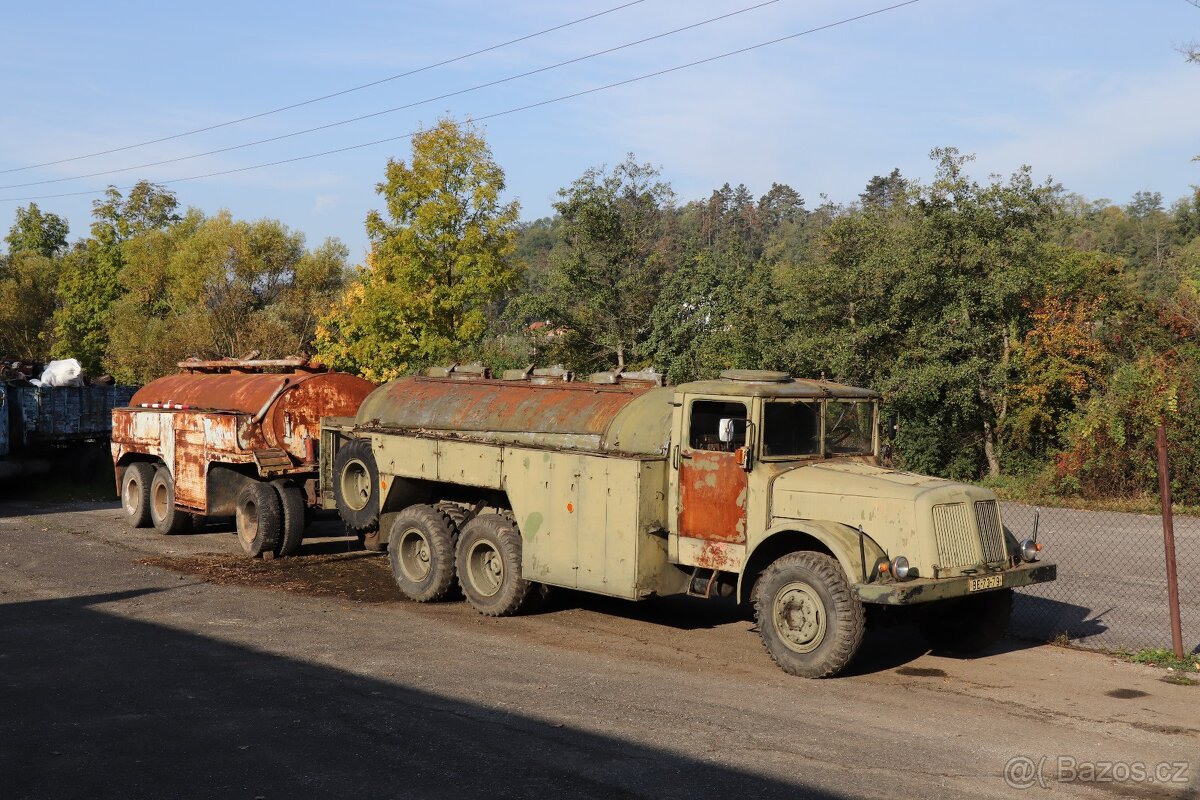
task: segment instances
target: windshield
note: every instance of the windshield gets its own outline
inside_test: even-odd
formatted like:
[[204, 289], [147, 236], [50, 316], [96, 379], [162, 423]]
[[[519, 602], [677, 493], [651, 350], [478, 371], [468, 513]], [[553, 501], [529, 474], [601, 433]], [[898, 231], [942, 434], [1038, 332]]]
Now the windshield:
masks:
[[860, 401], [832, 401], [827, 401], [825, 429], [826, 450], [830, 454], [873, 454], [873, 426], [874, 420], [873, 403]]
[[770, 457], [815, 455], [820, 453], [820, 402], [786, 401], [770, 401], [765, 404], [764, 415], [763, 456]]
[[[767, 458], [797, 457], [821, 454], [821, 402], [771, 400], [764, 404], [762, 455]], [[868, 455], [874, 453], [874, 403], [870, 401], [828, 400], [825, 404], [825, 455]]]

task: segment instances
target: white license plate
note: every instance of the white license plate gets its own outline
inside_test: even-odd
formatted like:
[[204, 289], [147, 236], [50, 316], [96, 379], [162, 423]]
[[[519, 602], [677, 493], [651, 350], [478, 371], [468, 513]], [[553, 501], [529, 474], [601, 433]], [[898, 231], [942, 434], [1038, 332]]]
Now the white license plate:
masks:
[[1003, 587], [1004, 581], [1004, 576], [1000, 574], [989, 576], [988, 577], [974, 578], [969, 579], [968, 586], [968, 592], [972, 592]]

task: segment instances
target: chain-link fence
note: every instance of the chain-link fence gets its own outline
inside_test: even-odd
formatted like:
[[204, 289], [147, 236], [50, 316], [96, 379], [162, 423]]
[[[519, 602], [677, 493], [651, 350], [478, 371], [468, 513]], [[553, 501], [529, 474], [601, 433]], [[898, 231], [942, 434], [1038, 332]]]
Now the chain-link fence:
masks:
[[[1073, 644], [1088, 648], [1132, 651], [1147, 648], [1172, 648], [1172, 634], [1162, 516], [1158, 515], [1089, 511], [1002, 503], [1004, 523], [1020, 541], [1032, 533], [1037, 520], [1038, 539], [1044, 548], [1045, 558], [1057, 564], [1057, 580], [1018, 591], [1015, 603], [1012, 630], [1016, 636], [1049, 640], [1065, 637]], [[1184, 652], [1200, 652], [1200, 517], [1174, 516], [1174, 533]]]

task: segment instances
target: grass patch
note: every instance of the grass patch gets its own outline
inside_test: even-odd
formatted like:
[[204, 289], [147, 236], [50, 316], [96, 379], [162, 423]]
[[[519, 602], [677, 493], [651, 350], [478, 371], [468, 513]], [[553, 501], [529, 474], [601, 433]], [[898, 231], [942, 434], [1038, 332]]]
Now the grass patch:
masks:
[[1172, 651], [1164, 648], [1149, 648], [1133, 652], [1127, 652], [1119, 654], [1133, 662], [1144, 664], [1170, 670], [1179, 673], [1200, 673], [1200, 655], [1195, 654], [1187, 655], [1182, 659], [1177, 659]]

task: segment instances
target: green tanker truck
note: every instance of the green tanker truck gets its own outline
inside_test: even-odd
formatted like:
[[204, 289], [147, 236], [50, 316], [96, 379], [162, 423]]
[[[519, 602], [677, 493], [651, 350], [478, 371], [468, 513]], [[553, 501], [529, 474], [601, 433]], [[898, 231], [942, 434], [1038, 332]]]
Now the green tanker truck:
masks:
[[460, 588], [468, 603], [487, 616], [518, 614], [541, 594], [540, 587], [565, 587], [633, 600], [679, 593], [729, 596], [752, 605], [767, 652], [788, 673], [809, 677], [836, 675], [851, 661], [862, 641], [868, 606], [920, 607], [924, 630], [938, 647], [970, 651], [987, 645], [1007, 629], [1013, 588], [1055, 579], [1055, 565], [1041, 562], [1036, 541], [1018, 541], [1002, 524], [996, 496], [985, 489], [887, 468], [880, 463], [879, 396], [869, 390], [764, 371], [727, 370], [721, 378], [667, 387], [655, 373], [600, 373], [580, 381], [561, 370], [518, 370], [494, 379], [483, 369], [446, 368], [386, 384], [369, 395], [354, 418], [326, 418], [321, 431], [321, 494], [368, 543], [387, 548], [396, 583], [407, 598], [422, 602], [444, 599]]

